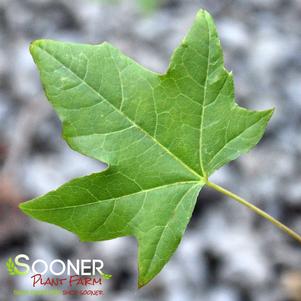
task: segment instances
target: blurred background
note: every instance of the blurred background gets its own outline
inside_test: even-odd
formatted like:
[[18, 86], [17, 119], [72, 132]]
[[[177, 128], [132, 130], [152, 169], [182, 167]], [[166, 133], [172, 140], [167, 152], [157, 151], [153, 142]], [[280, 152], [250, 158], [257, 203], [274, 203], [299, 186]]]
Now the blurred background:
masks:
[[[75, 42], [98, 43], [106, 40], [143, 65], [157, 72], [165, 72], [171, 53], [184, 36], [200, 8], [205, 8], [214, 16], [224, 49], [226, 66], [235, 73], [237, 103], [252, 109], [264, 109], [276, 107], [276, 112], [263, 139], [255, 149], [216, 173], [212, 180], [239, 194], [301, 233], [301, 0], [295, 0], [184, 0], [6, 0], [0, 1], [0, 300], [53, 300], [54, 297], [13, 297], [12, 290], [29, 288], [22, 277], [9, 277], [4, 264], [7, 259], [26, 252], [32, 259], [99, 258], [104, 259], [105, 271], [114, 277], [104, 283], [105, 300], [120, 301], [184, 301], [188, 300], [217, 301], [301, 301], [301, 246], [267, 222], [233, 201], [209, 189], [205, 189], [201, 192], [192, 220], [176, 253], [160, 274], [146, 287], [137, 291], [136, 242], [128, 237], [97, 243], [80, 243], [76, 236], [57, 227], [36, 221], [23, 215], [17, 207], [19, 203], [54, 189], [72, 178], [101, 170], [103, 165], [70, 150], [61, 138], [59, 121], [48, 104], [41, 88], [37, 71], [28, 51], [29, 44], [33, 39], [46, 38]], [[93, 297], [55, 297], [56, 300], [94, 300]]]

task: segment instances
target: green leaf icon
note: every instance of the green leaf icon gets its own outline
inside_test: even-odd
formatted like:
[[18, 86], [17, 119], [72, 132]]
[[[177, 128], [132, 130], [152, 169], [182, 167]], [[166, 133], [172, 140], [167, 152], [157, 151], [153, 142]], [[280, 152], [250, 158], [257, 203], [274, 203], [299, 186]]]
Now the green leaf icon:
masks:
[[7, 260], [6, 264], [7, 270], [9, 275], [14, 276], [18, 276], [25, 275], [28, 273], [24, 272], [21, 272], [16, 268], [14, 263], [11, 257]]
[[111, 274], [107, 274], [103, 272], [100, 272], [100, 274], [103, 278], [107, 280], [112, 278], [112, 275]]

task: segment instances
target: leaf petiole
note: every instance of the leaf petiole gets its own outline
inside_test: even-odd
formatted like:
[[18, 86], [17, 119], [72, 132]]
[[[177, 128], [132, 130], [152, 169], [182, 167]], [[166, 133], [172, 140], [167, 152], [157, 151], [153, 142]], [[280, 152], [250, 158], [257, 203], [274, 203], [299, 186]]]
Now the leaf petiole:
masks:
[[291, 229], [283, 224], [282, 223], [254, 205], [250, 203], [244, 199], [235, 194], [220, 186], [209, 181], [207, 181], [207, 185], [212, 188], [233, 199], [237, 201], [241, 204], [247, 207], [262, 217], [266, 219], [273, 224], [289, 235], [293, 238], [301, 243], [301, 236]]

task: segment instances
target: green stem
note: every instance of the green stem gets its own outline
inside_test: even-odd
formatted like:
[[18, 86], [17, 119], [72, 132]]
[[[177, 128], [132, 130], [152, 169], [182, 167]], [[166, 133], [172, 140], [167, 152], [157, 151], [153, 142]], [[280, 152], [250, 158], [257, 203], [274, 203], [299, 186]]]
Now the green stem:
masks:
[[208, 181], [207, 184], [210, 187], [235, 200], [239, 202], [241, 204], [247, 207], [262, 217], [266, 219], [272, 223], [286, 233], [301, 243], [301, 236], [294, 231], [283, 224], [265, 212], [249, 202], [235, 194], [227, 190], [220, 186]]

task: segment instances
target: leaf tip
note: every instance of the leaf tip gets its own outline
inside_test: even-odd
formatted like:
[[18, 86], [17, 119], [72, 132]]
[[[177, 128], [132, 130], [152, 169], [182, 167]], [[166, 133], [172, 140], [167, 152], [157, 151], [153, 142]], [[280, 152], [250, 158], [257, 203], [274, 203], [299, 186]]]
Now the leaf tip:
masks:
[[109, 43], [110, 42], [104, 41], [99, 45], [104, 46], [111, 46], [111, 44]]
[[275, 111], [275, 107], [272, 108], [267, 110], [266, 111], [268, 120], [270, 120]]
[[138, 268], [138, 282], [137, 286], [139, 290], [140, 289], [142, 288], [152, 281], [155, 276], [156, 275], [151, 276], [150, 274], [142, 274], [140, 270]]
[[204, 9], [200, 9], [197, 13], [197, 18], [209, 18], [211, 19], [212, 17], [210, 13], [206, 10]]
[[106, 41], [104, 41], [100, 44], [99, 45], [99, 46], [110, 49], [116, 49], [112, 44]]
[[37, 50], [43, 48], [45, 44], [46, 40], [42, 39], [38, 39], [40, 40], [36, 40], [32, 42], [31, 43], [29, 47], [29, 50], [31, 54], [35, 61], [35, 59], [37, 54]]
[[21, 203], [18, 205], [19, 209], [23, 211], [24, 207], [25, 207], [24, 204], [25, 203]]
[[148, 283], [141, 280], [138, 280], [138, 286], [137, 284], [138, 288], [139, 289], [140, 289], [144, 287], [144, 286]]
[[43, 45], [44, 40], [40, 39], [39, 40], [35, 40], [30, 43], [30, 48], [29, 46], [31, 53], [35, 48], [36, 47], [41, 47], [42, 43]]
[[29, 213], [30, 209], [29, 202], [22, 202], [24, 203], [20, 203], [18, 206], [21, 211], [27, 215], [31, 215]]
[[150, 276], [144, 273], [142, 273], [141, 269], [141, 265], [142, 264], [138, 263], [138, 280], [137, 285], [138, 289], [140, 289], [147, 285], [154, 277], [155, 276]]

